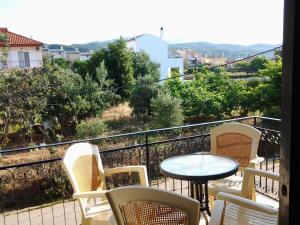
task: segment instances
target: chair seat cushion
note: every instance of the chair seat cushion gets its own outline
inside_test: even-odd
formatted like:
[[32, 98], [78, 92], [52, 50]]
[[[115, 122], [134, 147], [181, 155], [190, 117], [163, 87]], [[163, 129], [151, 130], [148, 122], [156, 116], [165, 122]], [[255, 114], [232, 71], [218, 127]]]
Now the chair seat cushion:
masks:
[[248, 225], [252, 224], [259, 225], [276, 225], [278, 220], [278, 215], [274, 214], [269, 214], [254, 210], [240, 206], [236, 204], [230, 203], [229, 202], [226, 206], [224, 216], [224, 225]]
[[240, 195], [242, 187], [242, 185], [243, 177], [232, 175], [234, 176], [232, 176], [222, 179], [211, 181], [208, 182], [208, 191], [209, 195], [214, 195], [215, 197], [217, 193], [221, 192], [225, 192], [233, 194]]

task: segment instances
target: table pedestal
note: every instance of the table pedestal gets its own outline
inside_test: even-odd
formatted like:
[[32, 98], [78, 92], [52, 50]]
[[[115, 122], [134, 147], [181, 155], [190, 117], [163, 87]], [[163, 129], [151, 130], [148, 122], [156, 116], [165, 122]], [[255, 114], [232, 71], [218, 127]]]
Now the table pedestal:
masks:
[[200, 205], [200, 210], [202, 211], [206, 211], [209, 216], [211, 216], [211, 214], [209, 210], [209, 206], [208, 189], [208, 181], [198, 181], [196, 182], [191, 182], [190, 189], [191, 197], [194, 198], [199, 201]]

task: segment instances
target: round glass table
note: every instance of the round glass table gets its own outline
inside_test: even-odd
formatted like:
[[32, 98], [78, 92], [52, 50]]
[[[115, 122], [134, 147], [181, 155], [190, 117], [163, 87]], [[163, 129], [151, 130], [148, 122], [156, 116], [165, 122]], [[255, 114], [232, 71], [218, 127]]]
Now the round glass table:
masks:
[[181, 155], [172, 157], [165, 160], [161, 162], [160, 166], [160, 170], [163, 175], [176, 179], [182, 180], [191, 181], [190, 189], [191, 197], [197, 199], [200, 203], [201, 211], [206, 211], [210, 216], [208, 197], [208, 181], [211, 180], [221, 179], [230, 176], [234, 174], [238, 171], [239, 165], [237, 161], [231, 158], [223, 156], [215, 155], [208, 153], [193, 153], [195, 154]]

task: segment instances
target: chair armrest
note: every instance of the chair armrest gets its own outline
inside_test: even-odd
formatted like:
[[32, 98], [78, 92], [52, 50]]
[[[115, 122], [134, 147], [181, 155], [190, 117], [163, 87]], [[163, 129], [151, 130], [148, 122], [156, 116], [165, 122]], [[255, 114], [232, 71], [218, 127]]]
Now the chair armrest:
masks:
[[245, 175], [247, 174], [251, 175], [255, 175], [259, 176], [264, 177], [278, 181], [280, 180], [280, 175], [272, 172], [258, 169], [250, 168], [246, 168], [244, 169]]
[[258, 211], [270, 214], [278, 214], [278, 209], [273, 208], [269, 206], [258, 203], [252, 200], [251, 200], [238, 196], [222, 192], [220, 192], [219, 194], [218, 192], [217, 199], [220, 200], [227, 201], [241, 206], [247, 208]]
[[139, 174], [140, 181], [142, 186], [149, 186], [148, 181], [147, 171], [145, 166], [126, 166], [122, 167], [118, 167], [105, 169], [104, 172], [105, 176], [109, 176], [114, 174], [123, 173], [138, 172]]
[[210, 219], [209, 223], [207, 224], [210, 225], [221, 225], [223, 214], [223, 213], [225, 206], [225, 202], [220, 200], [216, 200], [214, 204], [214, 205]]
[[260, 164], [261, 163], [265, 160], [263, 157], [258, 157], [257, 155], [257, 157], [251, 160], [250, 159], [249, 166], [249, 167], [254, 168], [255, 168], [255, 166]]
[[107, 190], [103, 191], [91, 191], [87, 192], [75, 193], [73, 194], [73, 198], [77, 199], [84, 198], [102, 198], [106, 199], [105, 192], [106, 194]]

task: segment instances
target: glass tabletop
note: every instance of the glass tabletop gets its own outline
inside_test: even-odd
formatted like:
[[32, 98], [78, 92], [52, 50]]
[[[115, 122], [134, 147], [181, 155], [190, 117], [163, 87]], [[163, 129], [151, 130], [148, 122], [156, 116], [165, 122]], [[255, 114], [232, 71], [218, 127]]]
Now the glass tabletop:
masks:
[[160, 164], [160, 168], [161, 172], [165, 175], [176, 179], [189, 180], [193, 181], [198, 180], [209, 180], [220, 179], [232, 175], [236, 173], [239, 167], [239, 165], [237, 161], [228, 157], [221, 156], [208, 153], [203, 153], [201, 154], [196, 154], [182, 155], [169, 158], [165, 160]]

